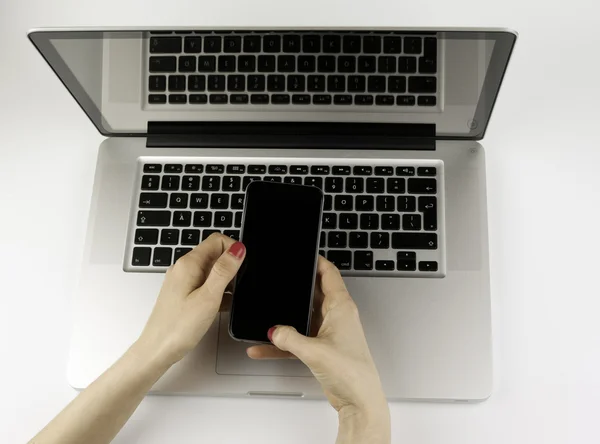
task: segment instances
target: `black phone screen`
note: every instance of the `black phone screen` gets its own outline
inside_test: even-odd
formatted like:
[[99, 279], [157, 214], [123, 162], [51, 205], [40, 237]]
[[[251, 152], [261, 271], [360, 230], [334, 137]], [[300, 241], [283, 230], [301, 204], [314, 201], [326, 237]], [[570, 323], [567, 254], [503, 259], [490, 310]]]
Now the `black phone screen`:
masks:
[[230, 334], [236, 339], [268, 343], [267, 330], [276, 325], [291, 325], [303, 334], [308, 334], [312, 303], [320, 229], [323, 195], [320, 189], [314, 187], [265, 182], [253, 182], [247, 188], [244, 218], [241, 240], [246, 248], [246, 256], [236, 279], [230, 322]]

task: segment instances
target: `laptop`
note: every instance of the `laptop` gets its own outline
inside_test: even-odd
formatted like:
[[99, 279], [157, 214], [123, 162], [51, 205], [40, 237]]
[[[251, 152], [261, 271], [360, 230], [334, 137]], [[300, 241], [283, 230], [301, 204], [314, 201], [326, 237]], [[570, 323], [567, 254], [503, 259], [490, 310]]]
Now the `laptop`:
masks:
[[[69, 383], [78, 390], [86, 387], [127, 349], [140, 333], [153, 306], [167, 268], [214, 231], [239, 238], [246, 186], [255, 179], [317, 186], [326, 193], [319, 252], [338, 266], [356, 303], [389, 400], [482, 401], [492, 391], [492, 356], [485, 153], [478, 141], [483, 139], [516, 38], [515, 32], [498, 29], [399, 29], [387, 28], [200, 29], [180, 28], [123, 29], [34, 29], [28, 37], [105, 139], [99, 148], [85, 247], [77, 294], [68, 372]], [[253, 361], [246, 356], [245, 345], [229, 338], [227, 313], [221, 313], [198, 347], [163, 377], [153, 388], [153, 393], [321, 399], [324, 393], [301, 361]]]

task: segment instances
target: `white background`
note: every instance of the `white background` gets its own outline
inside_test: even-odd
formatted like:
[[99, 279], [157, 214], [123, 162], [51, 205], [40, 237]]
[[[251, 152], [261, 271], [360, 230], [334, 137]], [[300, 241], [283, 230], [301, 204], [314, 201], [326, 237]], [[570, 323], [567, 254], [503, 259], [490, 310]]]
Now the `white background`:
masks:
[[[328, 26], [502, 26], [519, 30], [520, 38], [484, 144], [487, 150], [494, 338], [495, 390], [490, 400], [477, 406], [410, 403], [391, 404], [394, 443], [599, 443], [600, 365], [600, 292], [598, 285], [600, 240], [598, 236], [600, 197], [600, 111], [600, 43], [597, 4], [594, 0], [496, 0], [412, 0], [339, 0], [165, 1], [1, 0], [0, 7], [0, 385], [0, 442], [25, 442], [75, 396], [65, 377], [75, 283], [82, 250], [97, 150], [101, 137], [26, 39], [26, 29], [37, 26], [148, 26], [153, 25]], [[334, 443], [337, 417], [325, 402], [164, 397], [147, 397], [115, 442], [120, 443]]]

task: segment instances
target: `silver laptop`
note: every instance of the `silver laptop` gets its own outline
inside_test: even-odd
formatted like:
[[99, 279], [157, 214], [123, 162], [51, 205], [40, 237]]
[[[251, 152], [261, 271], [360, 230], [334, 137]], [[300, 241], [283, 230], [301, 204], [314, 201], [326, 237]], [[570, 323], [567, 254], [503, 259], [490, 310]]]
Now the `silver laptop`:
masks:
[[[388, 399], [477, 401], [487, 399], [492, 389], [492, 362], [485, 161], [481, 144], [517, 36], [511, 31], [491, 29], [309, 29], [134, 29], [34, 30], [29, 38], [95, 126], [106, 138], [99, 148], [68, 368], [68, 379], [73, 388], [84, 388], [117, 359], [139, 335], [154, 303], [166, 269], [215, 230], [235, 238], [239, 237], [245, 189], [253, 179], [307, 184], [322, 188], [326, 195], [320, 250], [339, 267], [358, 308]], [[157, 393], [258, 397], [323, 398], [320, 388], [303, 363], [296, 361], [253, 361], [246, 357], [245, 346], [228, 337], [228, 314], [221, 314], [195, 351], [168, 372], [153, 388]]]

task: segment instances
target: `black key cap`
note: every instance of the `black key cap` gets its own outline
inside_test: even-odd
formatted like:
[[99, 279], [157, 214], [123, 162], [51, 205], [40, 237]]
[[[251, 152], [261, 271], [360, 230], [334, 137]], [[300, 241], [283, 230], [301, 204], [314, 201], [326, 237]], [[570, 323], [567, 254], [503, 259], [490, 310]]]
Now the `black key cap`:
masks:
[[423, 249], [437, 249], [437, 234], [433, 233], [393, 233], [392, 238], [392, 247], [395, 249], [410, 249], [414, 250]]
[[435, 106], [436, 104], [436, 97], [434, 96], [419, 96], [418, 99], [418, 105], [421, 106]]
[[208, 237], [214, 233], [220, 233], [221, 231], [217, 229], [204, 229], [202, 233], [202, 241], [206, 240]]
[[376, 70], [376, 57], [372, 56], [358, 56], [358, 73], [374, 73]]
[[349, 175], [351, 174], [351, 170], [350, 166], [334, 166], [332, 172], [335, 175]]
[[229, 204], [229, 195], [225, 194], [212, 194], [211, 197], [211, 208], [214, 209], [227, 209]]
[[219, 36], [212, 36], [208, 37], [204, 37], [204, 52], [207, 53], [220, 53], [221, 51], [222, 44], [221, 37]]
[[243, 165], [228, 165], [226, 168], [227, 173], [230, 174], [243, 174], [245, 171], [245, 166]]
[[417, 69], [417, 61], [416, 57], [403, 57], [403, 56], [398, 58], [398, 73], [415, 73]]
[[376, 207], [377, 211], [382, 212], [388, 212], [393, 211], [395, 210], [395, 206], [394, 197], [392, 196], [377, 196], [376, 201]]
[[327, 81], [328, 85], [328, 92], [344, 92], [345, 90], [345, 77], [341, 75], [332, 75], [328, 77]]
[[380, 176], [390, 176], [394, 174], [394, 170], [393, 167], [389, 166], [381, 166], [379, 167], [375, 167], [375, 175]]
[[405, 231], [419, 231], [421, 228], [421, 215], [417, 214], [404, 214], [402, 218], [402, 226]]
[[330, 231], [328, 234], [328, 248], [345, 248], [347, 245], [347, 233], [339, 231]]
[[293, 104], [304, 105], [309, 105], [311, 102], [311, 96], [307, 94], [294, 94], [292, 97], [292, 102]]
[[393, 93], [404, 93], [406, 90], [406, 77], [402, 76], [388, 76], [388, 92]]
[[404, 52], [408, 54], [420, 54], [422, 49], [422, 38], [420, 37], [405, 37], [404, 42]]
[[263, 37], [263, 52], [270, 53], [277, 53], [281, 51], [281, 38], [279, 35], [269, 34]]
[[335, 95], [334, 98], [334, 104], [339, 105], [351, 105], [352, 103], [352, 96], [350, 95]]
[[173, 94], [169, 95], [169, 103], [172, 104], [185, 104], [187, 101], [187, 96], [184, 94]]
[[383, 76], [369, 76], [368, 79], [368, 91], [371, 92], [385, 92], [386, 88], [386, 78]]
[[402, 41], [401, 37], [384, 37], [383, 46], [383, 52], [387, 54], [397, 54], [401, 53], [402, 45]]
[[295, 72], [295, 56], [281, 55], [277, 57], [277, 64], [279, 73], [280, 72], [284, 72], [288, 73], [291, 72]]
[[403, 212], [412, 212], [416, 211], [416, 200], [414, 196], [399, 196], [398, 199], [398, 211]]
[[190, 226], [191, 222], [191, 212], [187, 211], [175, 211], [173, 217], [173, 225], [176, 226], [181, 227]]
[[337, 177], [329, 177], [325, 179], [325, 191], [329, 193], [337, 193], [342, 192], [343, 188], [343, 178]]
[[322, 220], [322, 229], [336, 229], [337, 227], [337, 214], [333, 213], [323, 213]]
[[171, 211], [138, 211], [137, 218], [137, 226], [167, 226], [170, 224], [171, 216]]
[[369, 251], [354, 251], [354, 270], [373, 270], [373, 252]]
[[366, 35], [363, 39], [363, 52], [367, 54], [377, 54], [381, 52], [381, 37], [377, 35]]
[[167, 200], [168, 194], [166, 193], [140, 193], [139, 206], [141, 208], [166, 208], [167, 204]]
[[144, 190], [158, 190], [159, 186], [159, 184], [160, 176], [154, 175], [144, 175], [142, 178], [141, 189]]
[[168, 80], [169, 90], [170, 91], [185, 91], [186, 89], [186, 77], [182, 75], [171, 75]]
[[310, 176], [304, 178], [304, 185], [313, 186], [323, 189], [323, 178], [319, 177], [310, 177]]
[[281, 75], [269, 75], [267, 78], [267, 90], [271, 92], [276, 91], [284, 91], [285, 89], [285, 76]]
[[239, 191], [241, 187], [241, 178], [237, 176], [225, 176], [223, 179], [222, 190], [225, 191], [230, 191], [232, 192]]
[[380, 95], [376, 96], [376, 102], [374, 102], [378, 105], [390, 106], [394, 105], [395, 101], [393, 96], [389, 95]]
[[426, 37], [424, 40], [424, 56], [427, 57], [433, 58], [437, 57], [437, 41], [435, 37]]
[[225, 53], [237, 53], [241, 52], [242, 45], [241, 38], [240, 36], [228, 36], [224, 37], [224, 45], [223, 49]]
[[437, 78], [430, 76], [410, 76], [408, 83], [408, 91], [411, 93], [435, 93], [437, 90]]
[[299, 53], [301, 48], [300, 47], [300, 35], [283, 35], [283, 53]]
[[323, 210], [326, 211], [331, 211], [333, 207], [333, 197], [330, 195], [325, 195], [324, 197], [324, 201]]
[[307, 90], [310, 92], [324, 92], [325, 90], [325, 76], [321, 75], [310, 75], [308, 77]]
[[201, 37], [185, 37], [184, 42], [184, 52], [187, 53], [197, 53], [201, 52], [202, 45], [202, 41]]
[[324, 35], [323, 38], [323, 53], [340, 53], [341, 49], [341, 37], [338, 35]]
[[373, 96], [371, 95], [356, 95], [355, 98], [355, 104], [358, 105], [373, 105]]
[[352, 248], [368, 248], [368, 233], [364, 232], [352, 232], [350, 233], [349, 242], [349, 247]]
[[387, 193], [392, 194], [403, 194], [405, 191], [405, 179], [401, 178], [388, 178], [387, 181]]
[[319, 53], [321, 50], [321, 37], [318, 35], [304, 35], [302, 38], [302, 51], [305, 53]]
[[249, 100], [249, 96], [245, 94], [234, 94], [230, 95], [230, 103], [233, 104], [248, 104]]
[[195, 173], [201, 173], [205, 170], [204, 169], [203, 165], [199, 164], [189, 164], [185, 166], [185, 172], [194, 174]]
[[263, 72], [261, 73], [270, 72], [275, 72], [276, 64], [276, 60], [275, 56], [269, 55], [260, 55], [258, 58], [258, 72]]
[[200, 230], [191, 229], [187, 229], [182, 231], [181, 240], [181, 244], [184, 245], [192, 245], [194, 246], [199, 244], [200, 240]]
[[256, 176], [247, 176], [243, 178], [243, 181], [242, 190], [245, 191], [249, 184], [254, 181], [261, 180], [261, 178]]
[[340, 215], [339, 224], [339, 228], [342, 229], [357, 229], [358, 227], [358, 215], [354, 213], [343, 213], [341, 214]]
[[149, 91], [165, 91], [166, 89], [166, 76], [153, 75], [149, 77], [149, 83], [148, 85]]
[[356, 210], [359, 211], [373, 211], [374, 209], [374, 200], [373, 196], [363, 195], [359, 196], [356, 196]]
[[416, 102], [415, 100], [415, 96], [397, 96], [396, 100], [396, 104], [399, 106], [414, 106]]
[[224, 227], [228, 228], [232, 226], [233, 222], [233, 213], [231, 212], [222, 212], [217, 211], [215, 214], [214, 226], [217, 227]]
[[240, 228], [242, 225], [243, 212], [239, 211], [241, 212], [236, 212], [235, 216], [234, 225], [236, 228]]
[[187, 208], [188, 199], [188, 195], [183, 193], [172, 193], [170, 197], [170, 208]]
[[293, 165], [291, 166], [290, 167], [290, 174], [298, 174], [303, 175], [308, 174], [309, 170], [308, 166], [304, 165]]
[[352, 263], [352, 255], [351, 251], [335, 250], [329, 250], [327, 253], [327, 259], [333, 263], [339, 270], [347, 270], [351, 269]]
[[287, 166], [285, 165], [270, 165], [268, 168], [268, 173], [271, 174], [287, 174]]
[[176, 57], [172, 56], [154, 56], [150, 57], [149, 64], [149, 72], [153, 73], [158, 72], [175, 72], [177, 67], [176, 64]]
[[330, 95], [322, 95], [316, 94], [318, 95], [313, 95], [313, 101], [312, 103], [316, 105], [330, 105], [332, 102], [332, 96]]
[[190, 204], [190, 208], [195, 209], [204, 209], [208, 208], [208, 194], [206, 193], [192, 193], [191, 196]]
[[250, 165], [248, 168], [248, 173], [253, 174], [265, 174], [266, 172], [266, 166], [264, 165]]
[[236, 57], [234, 56], [219, 56], [218, 61], [218, 71], [221, 72], [235, 72], [236, 70]]
[[198, 71], [201, 72], [215, 72], [216, 68], [216, 57], [214, 56], [200, 56], [198, 59]]
[[423, 74], [435, 74], [437, 71], [437, 62], [435, 58], [431, 57], [420, 57], [419, 60], [419, 72]]
[[319, 244], [319, 248], [324, 248], [326, 245], [326, 233], [322, 231], [321, 230]]
[[179, 164], [168, 164], [166, 165], [165, 166], [165, 173], [181, 173], [183, 170], [183, 165]]
[[379, 260], [375, 262], [375, 269], [381, 271], [392, 271], [395, 269], [395, 265], [393, 261], [389, 260]]
[[158, 164], [145, 164], [143, 168], [143, 172], [146, 173], [160, 173], [162, 170], [162, 165]]
[[397, 252], [397, 259], [400, 260], [416, 260], [416, 252], [404, 251], [400, 252]]
[[360, 215], [360, 226], [361, 230], [375, 230], [379, 229], [379, 215], [374, 213], [364, 213]]
[[299, 56], [298, 59], [298, 72], [306, 73], [315, 72], [316, 68], [316, 60], [315, 56], [308, 56], [304, 55], [306, 56]]
[[289, 75], [287, 78], [287, 90], [291, 92], [304, 92], [305, 90], [305, 77], [301, 75]]
[[218, 176], [204, 176], [202, 179], [202, 190], [205, 191], [218, 191], [220, 188], [220, 177]]
[[205, 94], [190, 94], [189, 97], [189, 103], [192, 104], [207, 104], [208, 100], [208, 96]]
[[325, 73], [331, 73], [335, 72], [336, 66], [336, 60], [334, 56], [318, 56], [317, 67], [318, 72]]
[[368, 178], [367, 180], [366, 191], [369, 193], [377, 193], [379, 194], [384, 193], [384, 179], [382, 178]]
[[303, 184], [302, 183], [302, 177], [296, 176], [289, 176], [284, 178], [284, 183], [299, 185]]
[[371, 248], [376, 249], [388, 249], [390, 241], [389, 240], [389, 233], [385, 232], [372, 232], [370, 236], [371, 240]]
[[354, 175], [365, 176], [372, 175], [373, 170], [371, 166], [355, 166], [353, 169], [353, 173]]
[[352, 211], [353, 207], [353, 200], [352, 196], [342, 195], [338, 195], [336, 196], [335, 197], [335, 210], [338, 211]]
[[208, 164], [206, 168], [206, 173], [213, 174], [219, 174], [223, 173], [225, 169], [224, 165], [220, 164]]
[[243, 47], [243, 51], [246, 53], [257, 53], [261, 51], [261, 40], [260, 36], [244, 36]]
[[415, 174], [415, 168], [413, 167], [397, 167], [396, 170], [396, 175], [399, 176], [414, 176]]
[[418, 168], [417, 169], [417, 175], [422, 176], [436, 176], [438, 170], [434, 167], [420, 167]]
[[197, 226], [204, 227], [210, 227], [212, 224], [212, 214], [211, 212], [201, 211], [196, 211], [195, 213], [194, 211], [193, 224], [194, 226], [199, 227]]
[[396, 264], [398, 272], [399, 271], [415, 271], [416, 269], [416, 260], [408, 259], [398, 259]]
[[135, 232], [134, 243], [140, 245], [153, 245], [157, 244], [158, 240], [158, 229], [137, 229]]
[[269, 96], [266, 94], [252, 94], [251, 97], [251, 103], [256, 105], [269, 104]]
[[136, 247], [133, 249], [132, 260], [131, 266], [146, 266], [150, 265], [150, 261], [152, 249], [148, 247]]
[[191, 248], [175, 248], [174, 253], [173, 261], [174, 263], [180, 258], [192, 250]]
[[240, 239], [240, 230], [224, 230], [223, 234], [237, 241], [241, 240]]
[[208, 78], [208, 91], [225, 91], [226, 81], [226, 77], [223, 75], [209, 75]]
[[381, 73], [395, 73], [396, 71], [396, 58], [391, 56], [382, 56], [378, 58], [378, 72]]
[[420, 271], [434, 272], [438, 270], [438, 263], [435, 261], [420, 261], [418, 265], [419, 272]]
[[[362, 193], [364, 190], [364, 178], [359, 178], [351, 177], [346, 179], [346, 184], [345, 189], [346, 193], [357, 193], [355, 194]], [[356, 166], [355, 169], [357, 168]]]
[[348, 79], [348, 91], [351, 92], [365, 92], [366, 90], [366, 77], [364, 76], [349, 76]]
[[282, 177], [278, 176], [265, 176], [263, 180], [269, 182], [283, 183], [282, 182]]
[[339, 56], [338, 59], [338, 72], [347, 73], [354, 73], [356, 70], [356, 56]]
[[178, 62], [179, 68], [179, 72], [195, 72], [196, 70], [196, 57], [194, 56], [180, 56]]
[[423, 212], [423, 230], [433, 231], [437, 230], [437, 198], [432, 196], [423, 196], [419, 198], [419, 211]]
[[381, 228], [384, 230], [399, 230], [400, 228], [400, 216], [397, 214], [382, 214], [381, 217]]
[[254, 72], [256, 69], [256, 58], [257, 57], [253, 56], [243, 55], [245, 56], [239, 56], [238, 61], [238, 71], [241, 72]]
[[436, 179], [408, 179], [408, 193], [413, 194], [435, 194], [437, 191], [437, 183]]
[[161, 245], [177, 245], [179, 241], [179, 230], [175, 229], [163, 229], [161, 232], [161, 236], [160, 241]]
[[233, 194], [231, 200], [231, 208], [234, 209], [243, 209], [244, 204], [245, 194]]
[[182, 49], [182, 41], [181, 37], [176, 36], [172, 37], [150, 37], [149, 47], [150, 53], [154, 54], [157, 53], [180, 53]]
[[347, 35], [343, 37], [343, 52], [349, 54], [357, 54], [361, 52], [361, 37], [358, 35]]
[[311, 174], [316, 175], [328, 175], [330, 171], [330, 167], [325, 165], [316, 165], [311, 167]]
[[174, 191], [179, 189], [180, 180], [179, 176], [170, 175], [166, 175], [162, 177], [161, 189], [164, 190], [169, 190]]
[[[206, 88], [206, 80], [205, 76], [201, 75], [191, 75], [189, 76], [188, 77], [188, 89], [191, 91], [204, 91]], [[191, 103], [191, 98], [190, 101]]]

